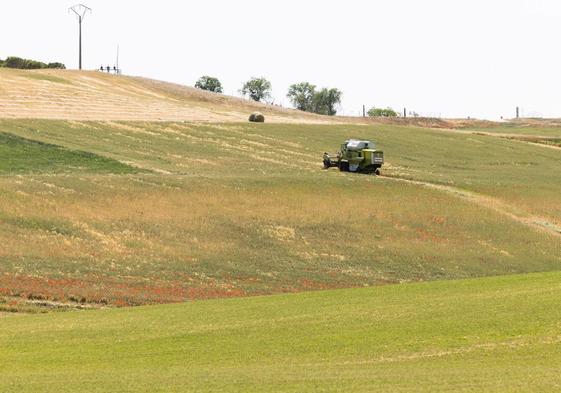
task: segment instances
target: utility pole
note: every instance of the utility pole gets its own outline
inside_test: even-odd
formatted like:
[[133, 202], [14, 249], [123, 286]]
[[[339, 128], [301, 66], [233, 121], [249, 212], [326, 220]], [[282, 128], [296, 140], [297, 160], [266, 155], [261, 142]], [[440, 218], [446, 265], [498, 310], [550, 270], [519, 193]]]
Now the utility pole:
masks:
[[519, 107], [516, 107], [516, 118], [519, 118], [520, 116], [520, 111]]
[[91, 9], [83, 4], [78, 4], [69, 8], [69, 12], [73, 12], [77, 16], [79, 24], [79, 70], [82, 70], [82, 23], [87, 13], [92, 11]]
[[406, 108], [404, 108], [403, 113], [403, 117], [406, 118], [407, 116], [407, 112]]
[[365, 119], [366, 115], [365, 105], [364, 104], [362, 110], [363, 108], [362, 113], [362, 114]]

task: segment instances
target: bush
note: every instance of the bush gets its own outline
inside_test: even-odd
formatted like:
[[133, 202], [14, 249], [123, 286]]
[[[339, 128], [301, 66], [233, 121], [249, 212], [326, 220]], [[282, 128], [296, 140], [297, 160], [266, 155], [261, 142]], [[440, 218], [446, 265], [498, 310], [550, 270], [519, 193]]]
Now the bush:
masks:
[[372, 107], [368, 112], [368, 116], [373, 117], [397, 117], [398, 113], [394, 110], [389, 107], [385, 109]]
[[42, 62], [11, 56], [13, 57], [8, 57], [5, 61], [1, 61], [1, 66], [9, 68], [18, 69], [30, 70], [31, 69], [48, 69], [46, 68], [55, 69], [64, 69], [66, 68], [64, 64], [57, 62], [47, 64]]
[[57, 62], [53, 62], [55, 63], [49, 63], [47, 64], [47, 68], [52, 69], [66, 69], [66, 67], [63, 63]]
[[264, 115], [258, 112], [254, 112], [256, 113], [251, 114], [249, 118], [249, 121], [252, 122], [264, 123], [265, 121], [265, 119]]
[[5, 62], [5, 66], [8, 68], [22, 69], [26, 69], [30, 66], [29, 61], [18, 57], [8, 57]]

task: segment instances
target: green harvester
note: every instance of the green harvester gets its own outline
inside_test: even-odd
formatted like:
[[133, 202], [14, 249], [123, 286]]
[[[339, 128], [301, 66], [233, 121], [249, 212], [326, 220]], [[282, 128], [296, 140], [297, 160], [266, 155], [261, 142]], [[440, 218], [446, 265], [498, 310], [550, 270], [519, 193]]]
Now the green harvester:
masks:
[[334, 167], [338, 167], [340, 171], [360, 173], [380, 174], [380, 169], [384, 163], [384, 155], [383, 151], [377, 150], [374, 143], [370, 141], [350, 139], [344, 142], [341, 146], [341, 150], [334, 155], [326, 152], [323, 156], [324, 169], [328, 169]]

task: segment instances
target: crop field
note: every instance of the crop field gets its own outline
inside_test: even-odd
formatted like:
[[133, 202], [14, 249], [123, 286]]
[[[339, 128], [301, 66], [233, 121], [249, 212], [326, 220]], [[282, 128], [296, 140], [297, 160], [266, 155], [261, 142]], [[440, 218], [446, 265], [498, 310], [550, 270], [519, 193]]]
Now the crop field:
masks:
[[[0, 104], [0, 392], [147, 391], [175, 392], [436, 391], [552, 391], [560, 389], [561, 202], [561, 123], [528, 119], [502, 123], [437, 119], [331, 119], [150, 80], [68, 71], [25, 72], [1, 69]], [[351, 138], [374, 140], [387, 158], [381, 176], [357, 175], [322, 169], [321, 156]], [[263, 110], [267, 124], [245, 124], [248, 111]]]
[[[561, 265], [561, 208], [559, 204], [561, 162], [557, 150], [494, 137], [389, 125], [287, 125], [205, 124], [174, 122], [98, 122], [31, 120], [0, 120], [0, 137], [18, 147], [0, 158], [0, 252], [3, 272], [0, 283], [0, 311], [36, 311], [109, 305], [135, 305], [325, 289], [558, 270]], [[321, 170], [321, 155], [351, 137], [374, 139], [386, 153], [387, 162], [383, 177], [361, 176]]]
[[485, 122], [476, 122], [463, 124], [458, 128], [465, 130], [478, 131], [499, 134], [526, 135], [549, 137], [561, 137], [561, 122], [556, 119], [547, 120], [547, 119], [519, 119], [514, 121], [501, 123]]
[[247, 121], [248, 113], [258, 110], [266, 114], [268, 119], [280, 123], [321, 123], [327, 120], [316, 115], [259, 103], [238, 98], [206, 92], [195, 88], [142, 78], [118, 76], [100, 72], [85, 72], [66, 70], [19, 70], [0, 68], [0, 118], [64, 119], [69, 120], [146, 120], [150, 121], [179, 120], [212, 122], [229, 121]]
[[505, 123], [495, 123], [483, 122], [483, 125], [476, 122], [469, 124], [469, 122], [458, 128], [464, 131], [471, 132], [482, 135], [488, 135], [501, 137], [507, 139], [519, 141], [532, 144], [538, 144], [557, 149], [561, 149], [561, 123], [557, 120], [549, 120], [526, 119], [513, 122]]
[[276, 392], [399, 391], [404, 392], [467, 391], [504, 392], [508, 391], [549, 392], [558, 390], [561, 383], [561, 338], [559, 329], [561, 286], [561, 273], [541, 273], [460, 281], [448, 281], [239, 299], [225, 299], [174, 305], [102, 310], [0, 318], [0, 391], [5, 392], [185, 392]]

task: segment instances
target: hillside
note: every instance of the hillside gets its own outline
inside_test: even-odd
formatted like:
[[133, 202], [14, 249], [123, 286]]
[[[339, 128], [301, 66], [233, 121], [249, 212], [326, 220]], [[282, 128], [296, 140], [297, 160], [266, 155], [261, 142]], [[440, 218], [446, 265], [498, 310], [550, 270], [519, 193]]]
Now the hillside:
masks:
[[[38, 311], [46, 308], [145, 304], [408, 282], [558, 270], [561, 265], [561, 209], [557, 196], [561, 194], [559, 149], [522, 139], [530, 131], [556, 133], [555, 122], [550, 121], [541, 128], [532, 122], [496, 124], [427, 119], [376, 119], [374, 124], [348, 124], [362, 119], [335, 118], [339, 124], [301, 124], [326, 118], [262, 105], [161, 82], [89, 72], [0, 70], [4, 100], [0, 117], [0, 237], [3, 274], [0, 278], [0, 309]], [[359, 176], [320, 169], [322, 152], [336, 149], [343, 140], [353, 137], [375, 140], [387, 155], [382, 177]], [[246, 112], [260, 107], [275, 124], [247, 124]], [[143, 117], [151, 121], [119, 121], [106, 119]], [[7, 119], [26, 115], [35, 119]], [[40, 119], [59, 116], [62, 120]]]
[[25, 71], [0, 68], [0, 118], [25, 118], [79, 120], [122, 120], [219, 122], [230, 121], [246, 121], [250, 113], [258, 110], [267, 116], [267, 121], [281, 123], [307, 122], [324, 123], [330, 121], [325, 117], [222, 95], [202, 91], [198, 89], [142, 78], [112, 75], [96, 71], [42, 70]]
[[175, 305], [51, 314], [39, 316], [15, 316], [0, 318], [0, 391], [5, 392], [155, 392], [350, 392], [432, 392], [436, 391], [473, 392], [546, 392], [557, 391], [561, 381], [561, 338], [559, 333], [561, 273], [543, 274], [345, 290], [245, 299], [232, 299]]
[[[559, 387], [559, 304], [561, 272], [560, 128], [556, 121], [497, 123], [434, 119], [352, 119], [323, 117], [261, 105], [160, 82], [88, 72], [28, 72], [0, 70], [0, 381], [1, 392], [147, 391], [286, 392], [329, 391], [552, 391]], [[380, 177], [322, 170], [321, 156], [349, 138], [373, 139], [387, 158]], [[257, 108], [270, 119], [266, 124], [248, 124], [246, 115]]]
[[[32, 120], [2, 120], [0, 130], [23, 146], [0, 167], [0, 252], [4, 273], [0, 278], [0, 294], [6, 298], [3, 309], [10, 310], [52, 302], [79, 305], [131, 305], [336, 288], [556, 270], [561, 267], [561, 211], [558, 201], [561, 185], [557, 180], [561, 167], [558, 151], [500, 138], [398, 126], [242, 124], [209, 124], [134, 122], [92, 122]], [[385, 151], [388, 162], [381, 177], [361, 176], [321, 170], [321, 155], [351, 136], [376, 140]], [[42, 147], [30, 162], [26, 149]], [[49, 157], [59, 157], [56, 166]], [[77, 166], [76, 157], [85, 157]]]

